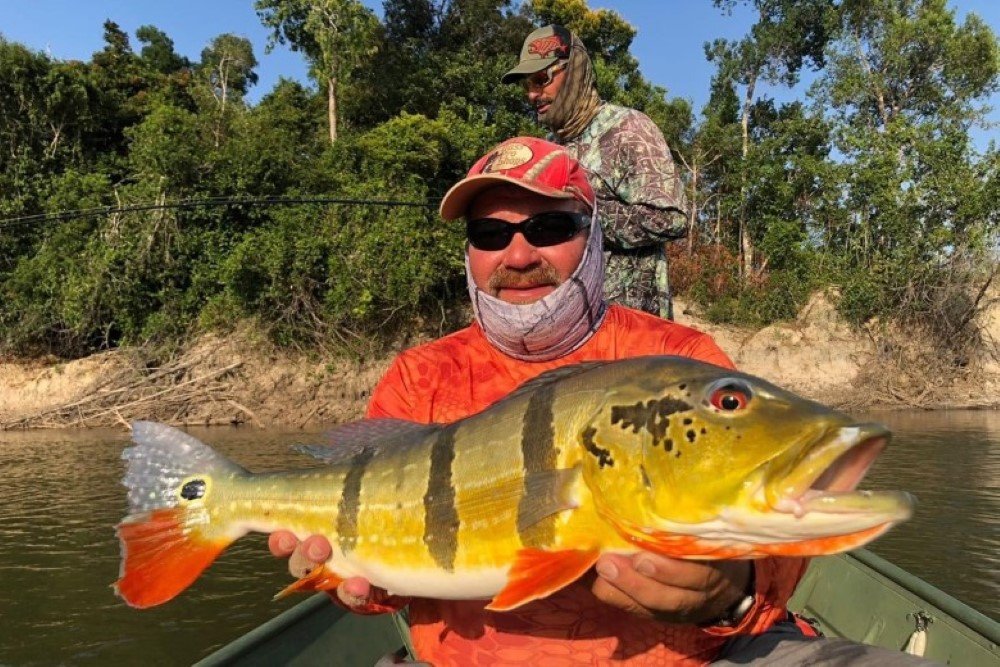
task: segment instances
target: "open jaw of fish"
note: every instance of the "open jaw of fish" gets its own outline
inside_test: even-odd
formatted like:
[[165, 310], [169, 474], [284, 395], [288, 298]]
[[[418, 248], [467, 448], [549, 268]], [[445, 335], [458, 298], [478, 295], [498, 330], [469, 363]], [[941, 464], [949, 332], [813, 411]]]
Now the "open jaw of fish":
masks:
[[740, 501], [723, 508], [714, 520], [689, 524], [660, 520], [653, 529], [621, 525], [628, 539], [643, 548], [676, 557], [703, 559], [742, 558], [774, 555], [813, 556], [836, 553], [860, 547], [911, 516], [914, 498], [906, 492], [855, 490], [869, 468], [888, 443], [890, 433], [882, 425], [870, 423], [835, 427], [824, 431], [817, 437], [764, 464], [746, 480]]

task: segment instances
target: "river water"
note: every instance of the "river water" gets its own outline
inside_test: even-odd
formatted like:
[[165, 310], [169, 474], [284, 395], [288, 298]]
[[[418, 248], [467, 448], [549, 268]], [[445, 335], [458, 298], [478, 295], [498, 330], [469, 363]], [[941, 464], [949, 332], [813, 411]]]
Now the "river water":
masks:
[[[128, 439], [123, 430], [91, 431], [0, 432], [0, 665], [103, 664], [185, 665], [195, 661], [294, 604], [300, 597], [272, 603], [271, 595], [290, 581], [282, 563], [268, 556], [263, 536], [251, 535], [234, 544], [187, 592], [161, 607], [140, 611], [125, 606], [110, 589], [119, 572], [119, 548], [112, 527], [126, 512], [120, 454]], [[902, 488], [915, 494], [919, 501], [915, 518], [876, 542], [872, 550], [995, 618], [1000, 611], [1000, 412], [883, 413], [872, 416], [893, 428], [895, 440], [872, 469], [864, 488]], [[288, 448], [291, 444], [316, 441], [315, 433], [262, 431], [243, 429], [190, 429], [192, 433], [255, 472], [301, 466], [308, 461]]]

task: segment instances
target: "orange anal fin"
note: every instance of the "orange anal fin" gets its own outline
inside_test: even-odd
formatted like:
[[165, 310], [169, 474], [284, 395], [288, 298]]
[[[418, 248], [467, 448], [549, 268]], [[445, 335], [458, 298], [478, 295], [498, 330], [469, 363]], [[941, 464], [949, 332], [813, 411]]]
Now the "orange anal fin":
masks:
[[531, 601], [545, 597], [578, 579], [595, 564], [599, 556], [599, 550], [579, 550], [547, 551], [536, 549], [523, 549], [518, 552], [517, 557], [508, 574], [507, 584], [485, 608], [494, 611], [505, 611], [513, 609]]
[[117, 526], [117, 534], [121, 542], [122, 558], [120, 577], [114, 586], [117, 594], [133, 607], [146, 608], [166, 602], [190, 586], [229, 544], [232, 540], [208, 540], [186, 527], [184, 519], [185, 510], [172, 508], [155, 510], [129, 519]]
[[326, 591], [335, 590], [344, 579], [331, 571], [324, 565], [320, 565], [277, 593], [273, 599], [276, 600], [286, 597], [291, 594], [299, 592]]

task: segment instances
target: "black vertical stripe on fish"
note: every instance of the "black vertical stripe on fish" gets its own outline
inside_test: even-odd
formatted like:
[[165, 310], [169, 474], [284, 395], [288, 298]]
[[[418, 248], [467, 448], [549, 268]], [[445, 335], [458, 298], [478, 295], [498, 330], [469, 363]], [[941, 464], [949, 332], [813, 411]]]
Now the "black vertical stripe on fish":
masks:
[[366, 449], [352, 457], [350, 469], [345, 477], [343, 491], [338, 504], [336, 527], [339, 546], [342, 552], [346, 554], [355, 548], [358, 536], [358, 520], [360, 509], [360, 498], [362, 481], [367, 465], [375, 454], [375, 449]]
[[[553, 470], [557, 463], [557, 457], [555, 439], [555, 417], [554, 412], [555, 384], [540, 386], [530, 397], [524, 417], [521, 438], [521, 448], [524, 470], [524, 475], [526, 480], [535, 474]], [[532, 514], [530, 504], [535, 501], [527, 492], [527, 486], [519, 502], [518, 515], [519, 533], [522, 544], [535, 547], [545, 547], [554, 540], [554, 516], [526, 526], [521, 518]]]
[[453, 571], [458, 547], [457, 538], [460, 521], [455, 503], [456, 496], [452, 473], [455, 451], [454, 428], [442, 428], [436, 437], [432, 446], [428, 484], [424, 497], [425, 521], [423, 540], [436, 564], [447, 571]]

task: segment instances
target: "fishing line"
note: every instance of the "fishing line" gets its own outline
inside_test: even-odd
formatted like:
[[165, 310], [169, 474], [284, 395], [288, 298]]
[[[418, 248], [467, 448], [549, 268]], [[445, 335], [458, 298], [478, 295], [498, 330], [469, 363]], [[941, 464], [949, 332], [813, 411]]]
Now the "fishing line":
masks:
[[330, 197], [279, 197], [257, 198], [218, 198], [183, 200], [170, 203], [145, 203], [122, 206], [109, 206], [84, 209], [74, 209], [42, 214], [37, 214], [0, 219], [0, 230], [17, 226], [39, 222], [60, 221], [79, 218], [110, 215], [119, 213], [174, 209], [187, 209], [205, 207], [250, 205], [259, 206], [275, 206], [316, 203], [327, 204], [380, 206], [387, 207], [436, 208], [440, 199], [421, 201], [370, 200]]

